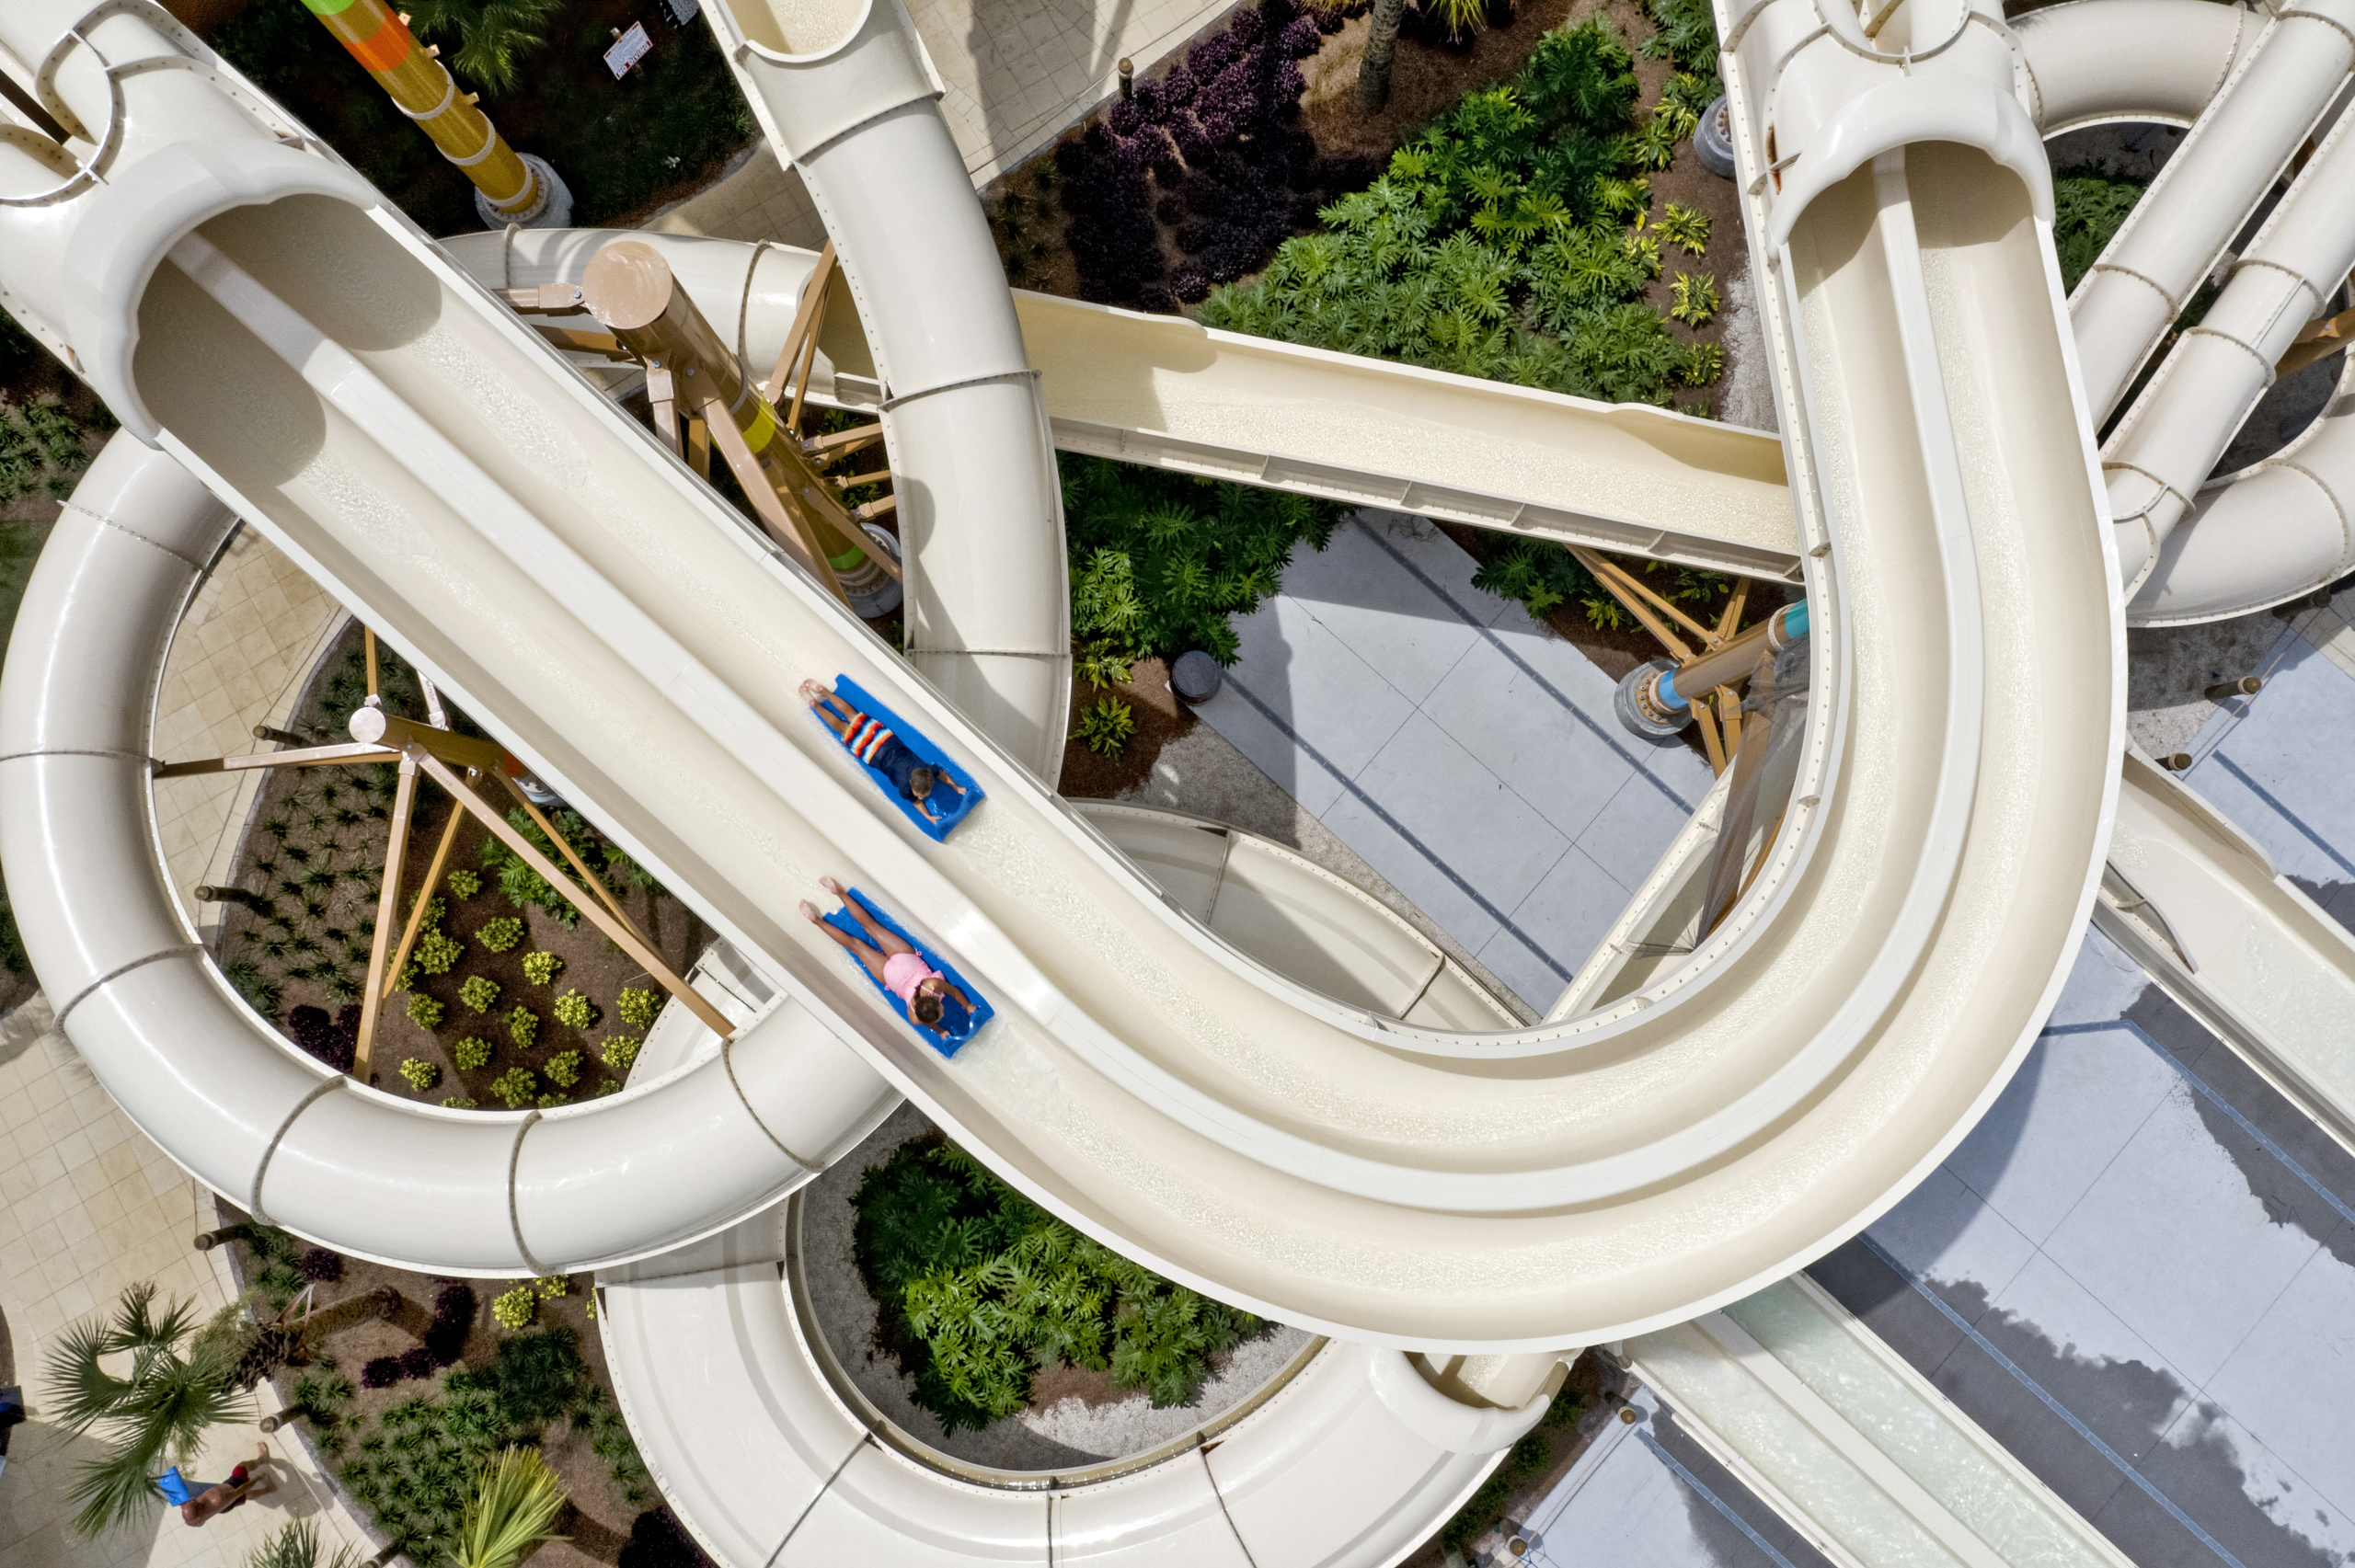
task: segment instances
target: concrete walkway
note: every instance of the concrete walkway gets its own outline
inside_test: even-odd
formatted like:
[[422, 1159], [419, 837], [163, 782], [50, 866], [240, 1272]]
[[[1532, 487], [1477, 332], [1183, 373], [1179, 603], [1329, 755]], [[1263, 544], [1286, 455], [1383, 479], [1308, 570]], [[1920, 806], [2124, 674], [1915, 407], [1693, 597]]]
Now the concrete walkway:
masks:
[[[1522, 1519], [1508, 1520], [1530, 1545], [1522, 1562], [1538, 1568], [1828, 1568], [1827, 1562], [1740, 1482], [1691, 1440], [1648, 1389], [1637, 1387], [1628, 1401], [1637, 1422], [1609, 1421], [1569, 1471]], [[1487, 1562], [1502, 1562], [1504, 1542], [1494, 1534], [1483, 1539]]]
[[2266, 683], [2256, 697], [2230, 699], [2222, 704], [2193, 743], [2194, 764], [2183, 776], [2187, 784], [2257, 841], [2283, 873], [2351, 930], [2355, 928], [2355, 631], [2335, 606], [2299, 617], [2255, 671]]
[[[65, 1529], [75, 1465], [96, 1449], [91, 1438], [71, 1438], [41, 1418], [47, 1399], [42, 1359], [58, 1333], [78, 1318], [110, 1307], [126, 1285], [152, 1280], [164, 1299], [190, 1299], [207, 1314], [235, 1295], [224, 1253], [195, 1253], [190, 1237], [212, 1225], [212, 1199], [122, 1116], [52, 1021], [48, 1001], [38, 995], [0, 1021], [0, 1307], [33, 1418], [15, 1431], [0, 1488], [0, 1562], [10, 1568], [238, 1568], [264, 1538], [294, 1518], [315, 1519], [327, 1551], [346, 1541], [372, 1552], [366, 1535], [290, 1433], [271, 1437], [279, 1491], [197, 1528], [186, 1527], [160, 1498], [140, 1524], [84, 1542]], [[219, 1481], [262, 1439], [253, 1425], [216, 1427], [190, 1474]], [[278, 1404], [266, 1384], [254, 1405], [256, 1416]]]
[[1473, 559], [1424, 519], [1365, 510], [1344, 523], [1325, 553], [1299, 552], [1284, 574], [1282, 592], [1235, 623], [1242, 652], [1220, 692], [1197, 712], [1541, 1014], [1560, 992], [1708, 791], [1708, 765], [1683, 744], [1653, 748], [1626, 734], [1610, 711], [1614, 683], [1576, 648], [1533, 622], [1519, 604], [1472, 589]]
[[[0, 1562], [13, 1568], [135, 1563], [235, 1568], [261, 1538], [296, 1516], [318, 1518], [324, 1541], [367, 1542], [360, 1525], [330, 1502], [333, 1488], [290, 1434], [273, 1438], [281, 1493], [193, 1529], [156, 1503], [153, 1519], [94, 1541], [75, 1541], [64, 1528], [74, 1462], [92, 1449], [88, 1439], [71, 1440], [43, 1422], [42, 1354], [63, 1327], [112, 1304], [127, 1284], [153, 1280], [163, 1298], [190, 1298], [209, 1312], [235, 1294], [223, 1253], [198, 1254], [190, 1238], [212, 1225], [212, 1199], [121, 1114], [52, 1023], [48, 1000], [38, 994], [0, 1022], [0, 1306], [34, 1418], [16, 1432], [0, 1485]], [[171, 760], [255, 750], [254, 724], [282, 724], [318, 658], [345, 619], [340, 606], [249, 528], [237, 533], [181, 623], [161, 680], [155, 748]], [[157, 824], [169, 882], [191, 917], [210, 921], [213, 907], [194, 905], [188, 889], [228, 871], [261, 774], [164, 781], [155, 788]], [[217, 1430], [194, 1474], [217, 1481], [260, 1439], [251, 1425]], [[265, 1385], [255, 1413], [275, 1404]]]
[[2138, 1563], [2246, 1568], [2327, 1568], [2355, 1552], [2355, 1163], [2165, 998], [2099, 933], [2091, 933], [2051, 1021], [2015, 1080], [1956, 1153], [1885, 1219], [1809, 1271]]

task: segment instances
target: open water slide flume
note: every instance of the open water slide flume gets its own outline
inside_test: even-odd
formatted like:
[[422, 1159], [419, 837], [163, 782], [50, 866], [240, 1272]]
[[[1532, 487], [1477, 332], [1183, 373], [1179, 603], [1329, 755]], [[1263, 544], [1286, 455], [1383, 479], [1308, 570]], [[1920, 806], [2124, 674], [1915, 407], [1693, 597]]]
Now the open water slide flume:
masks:
[[[2118, 565], [2051, 247], [2039, 119], [2193, 118], [2313, 6], [2265, 24], [2196, 0], [2082, 0], [2016, 29], [1959, 0], [1906, 0], [1865, 17], [1832, 0], [1769, 0], [1719, 18], [1812, 629], [1813, 671], [1786, 815], [1740, 898], [1704, 940], [1578, 1017], [1475, 1034], [1338, 1004], [1221, 942], [1051, 791], [1068, 690], [1063, 551], [1047, 406], [914, 34], [895, 3], [706, 6], [766, 130], [808, 182], [839, 252], [889, 439], [908, 560], [910, 656], [888, 649], [582, 378], [461, 266], [153, 6], [30, 0], [0, 13], [0, 48], [77, 140], [0, 134], [0, 281], [6, 303], [95, 384], [125, 423], [42, 557], [0, 694], [0, 844], [29, 949], [68, 1032], [110, 1093], [180, 1163], [232, 1199], [341, 1250], [436, 1271], [500, 1275], [600, 1265], [630, 1303], [611, 1327], [626, 1388], [661, 1392], [663, 1345], [745, 1345], [746, 1453], [793, 1475], [729, 1536], [731, 1562], [886, 1529], [911, 1468], [876, 1449], [806, 1364], [755, 1366], [795, 1340], [775, 1205], [906, 1095], [1026, 1192], [1133, 1257], [1230, 1300], [1352, 1341], [1296, 1377], [1205, 1457], [1097, 1481], [1166, 1512], [1106, 1507], [1093, 1556], [1142, 1561], [1206, 1529], [1259, 1561], [1388, 1561], [1412, 1545], [1534, 1416], [1555, 1351], [1661, 1330], [1757, 1290], [1866, 1225], [1961, 1137], [2032, 1041], [2083, 930], [2116, 807], [2123, 649]], [[227, 506], [260, 528], [724, 933], [782, 999], [729, 1041], [612, 1101], [539, 1116], [445, 1112], [382, 1095], [303, 1059], [229, 993], [162, 886], [149, 829], [147, 709], [177, 612], [228, 526]], [[793, 913], [821, 872], [868, 888], [993, 997], [999, 1021], [951, 1060], [909, 1035]], [[800, 679], [845, 670], [967, 762], [991, 799], [946, 846], [884, 809], [798, 708]], [[1386, 1421], [1379, 1509], [1337, 1539], [1302, 1501], [1350, 1472], [1331, 1433]], [[1478, 1353], [1453, 1402], [1373, 1345]], [[1051, 1521], [939, 1527], [979, 1556], [1023, 1556]], [[741, 1498], [670, 1472], [661, 1478], [708, 1541]], [[648, 1411], [631, 1413], [707, 1455], [711, 1406]], [[1625, 415], [1538, 395], [1516, 417], [1606, 424]], [[1661, 532], [1677, 532], [1673, 464], [1643, 472]], [[2178, 179], [2168, 210], [2248, 196]], [[790, 1386], [817, 1425], [781, 1417]]]

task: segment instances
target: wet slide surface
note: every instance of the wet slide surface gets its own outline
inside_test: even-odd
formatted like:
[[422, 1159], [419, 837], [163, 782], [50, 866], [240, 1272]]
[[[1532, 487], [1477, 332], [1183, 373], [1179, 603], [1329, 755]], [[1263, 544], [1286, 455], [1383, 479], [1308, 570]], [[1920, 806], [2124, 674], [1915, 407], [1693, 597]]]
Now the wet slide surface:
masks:
[[2097, 933], [2089, 941], [2051, 1023], [2018, 1075], [1974, 1132], [1905, 1202], [1809, 1273], [2140, 1565], [2320, 1568], [2355, 1549], [2355, 1438], [2343, 1416], [2355, 1387], [2347, 1308], [2355, 1299], [2355, 1162]]

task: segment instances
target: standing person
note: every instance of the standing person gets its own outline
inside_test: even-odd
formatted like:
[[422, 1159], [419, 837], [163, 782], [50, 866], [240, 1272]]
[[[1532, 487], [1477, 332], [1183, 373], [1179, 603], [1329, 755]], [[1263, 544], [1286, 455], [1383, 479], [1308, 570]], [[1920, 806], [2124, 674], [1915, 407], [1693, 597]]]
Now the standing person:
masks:
[[946, 795], [934, 803], [935, 791], [943, 788], [959, 797], [966, 792], [943, 771], [927, 764], [878, 720], [856, 710], [829, 688], [814, 680], [805, 680], [798, 690], [804, 699], [858, 761], [885, 773], [902, 796], [936, 825], [957, 807]]
[[241, 1505], [251, 1496], [267, 1494], [275, 1491], [275, 1481], [266, 1474], [257, 1475], [253, 1472], [266, 1469], [271, 1459], [266, 1444], [259, 1447], [250, 1465], [242, 1462], [234, 1468], [228, 1480], [201, 1490], [180, 1505], [180, 1513], [185, 1524], [201, 1528], [214, 1516]]
[[849, 898], [837, 879], [821, 876], [821, 885], [840, 900], [870, 939], [865, 942], [825, 921], [812, 902], [803, 900], [799, 907], [804, 915], [840, 945], [852, 953], [886, 990], [902, 999], [913, 1022], [954, 1044], [971, 1022], [972, 1000], [931, 967], [909, 943], [873, 919], [858, 899]]

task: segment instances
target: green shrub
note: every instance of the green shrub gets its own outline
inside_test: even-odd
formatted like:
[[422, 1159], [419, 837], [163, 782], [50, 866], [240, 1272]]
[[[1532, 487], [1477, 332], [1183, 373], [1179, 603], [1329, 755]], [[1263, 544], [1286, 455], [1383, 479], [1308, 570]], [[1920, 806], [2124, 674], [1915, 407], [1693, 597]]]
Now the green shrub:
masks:
[[502, 1446], [507, 1433], [492, 1397], [484, 1391], [445, 1389], [441, 1398], [410, 1398], [392, 1405], [357, 1443], [358, 1453], [340, 1466], [339, 1474], [355, 1501], [372, 1515], [378, 1528], [417, 1562], [441, 1562], [451, 1545], [474, 1477], [484, 1462]]
[[1663, 164], [1696, 120], [1683, 97], [1662, 101], [1640, 129], [1631, 119], [1637, 90], [1627, 51], [1606, 21], [1595, 17], [1548, 34], [1513, 82], [1468, 95], [1418, 139], [1396, 152], [1383, 178], [1322, 210], [1322, 231], [1288, 241], [1258, 280], [1216, 291], [1195, 313], [1203, 325], [1609, 401], [1671, 402], [1691, 361], [1686, 346], [1639, 297], [1660, 269], [1660, 236], [1645, 230], [1652, 193], [1640, 170]]
[[533, 1104], [538, 1093], [537, 1076], [531, 1070], [519, 1066], [509, 1069], [489, 1085], [489, 1092], [498, 1098], [511, 1110], [523, 1108]]
[[534, 1103], [536, 1107], [543, 1110], [553, 1109], [570, 1103], [572, 1096], [569, 1090], [552, 1089], [538, 1096]]
[[544, 1064], [541, 1070], [557, 1086], [569, 1089], [578, 1082], [583, 1068], [583, 1053], [577, 1047], [556, 1054]]
[[454, 1060], [459, 1070], [468, 1071], [475, 1070], [488, 1065], [493, 1054], [493, 1047], [488, 1041], [479, 1036], [469, 1036], [460, 1040], [453, 1048]]
[[1324, 548], [1341, 509], [1306, 498], [1132, 466], [1096, 457], [1060, 457], [1072, 579], [1072, 630], [1084, 661], [1093, 659], [1100, 675], [1136, 658], [1166, 657], [1200, 648], [1223, 663], [1233, 663], [1238, 646], [1229, 617], [1250, 612], [1276, 589], [1297, 544]]
[[2115, 177], [2100, 167], [2079, 166], [2055, 170], [2053, 240], [2062, 273], [2064, 292], [2073, 292], [2125, 222], [2145, 189], [2144, 182]]
[[67, 497], [86, 460], [84, 452], [84, 427], [59, 403], [44, 400], [24, 405], [0, 404], [0, 505], [40, 493], [60, 500]]
[[1080, 713], [1071, 738], [1083, 740], [1090, 751], [1101, 755], [1114, 755], [1124, 750], [1133, 735], [1135, 727], [1132, 708], [1129, 704], [1108, 696]]
[[446, 974], [464, 956], [463, 944], [438, 930], [428, 930], [421, 934], [413, 951], [414, 960], [418, 968], [427, 975]]
[[1659, 29], [1638, 47], [1647, 57], [1673, 59], [1679, 72], [1707, 79], [1716, 74], [1719, 43], [1711, 0], [1645, 0], [1645, 7]]
[[403, 1059], [398, 1068], [399, 1074], [415, 1092], [423, 1093], [436, 1086], [442, 1079], [442, 1070], [438, 1064], [418, 1058], [413, 1057]]
[[1710, 235], [1711, 221], [1706, 213], [1680, 203], [1670, 202], [1657, 229], [1662, 242], [1676, 245], [1696, 258], [1704, 254]]
[[511, 1038], [519, 1047], [529, 1049], [534, 1044], [539, 1027], [539, 1017], [528, 1008], [518, 1006], [509, 1013], [509, 1028]]
[[443, 1003], [422, 992], [412, 992], [408, 999], [406, 1010], [410, 1020], [420, 1027], [429, 1030], [437, 1029], [443, 1020], [446, 1011]]
[[602, 1017], [602, 1011], [583, 993], [576, 988], [559, 995], [552, 1004], [551, 1012], [559, 1024], [569, 1028], [585, 1031], [595, 1026]]
[[553, 953], [545, 951], [535, 951], [526, 955], [521, 962], [525, 979], [532, 984], [544, 987], [549, 986], [565, 967], [564, 959]]
[[616, 1002], [616, 1011], [624, 1023], [633, 1027], [642, 1030], [651, 1027], [666, 999], [661, 992], [649, 988], [625, 987], [620, 990]]
[[476, 933], [476, 939], [486, 950], [495, 954], [507, 952], [515, 946], [524, 933], [524, 923], [518, 918], [501, 916], [487, 921]]
[[1507, 1505], [1514, 1493], [1545, 1471], [1553, 1461], [1553, 1444], [1546, 1436], [1534, 1433], [1519, 1440], [1507, 1454], [1505, 1459], [1439, 1533], [1443, 1547], [1459, 1550], [1501, 1521]]
[[1672, 301], [1671, 317], [1696, 327], [1705, 324], [1716, 315], [1721, 304], [1714, 275], [1679, 273], [1671, 285]]
[[[501, 1340], [491, 1366], [452, 1372], [444, 1384], [464, 1392], [488, 1395], [498, 1416], [516, 1436], [531, 1435], [576, 1409], [590, 1384], [590, 1373], [579, 1352], [578, 1335], [569, 1327], [557, 1326]], [[557, 1276], [558, 1289], [550, 1293], [538, 1281], [521, 1281], [493, 1301], [493, 1315], [501, 1326], [516, 1331], [530, 1325], [540, 1301], [562, 1294], [562, 1276]]]
[[477, 1102], [468, 1096], [461, 1094], [443, 1098], [439, 1104], [445, 1108], [455, 1108], [468, 1110], [477, 1108]]
[[529, 1326], [536, 1314], [539, 1298], [529, 1283], [524, 1283], [495, 1298], [492, 1304], [493, 1316], [500, 1325], [511, 1331], [519, 1331]]
[[1472, 581], [1475, 589], [1522, 602], [1533, 618], [1542, 619], [1550, 609], [1564, 602], [1595, 597], [1609, 598], [1605, 589], [1563, 545], [1552, 542], [1522, 540], [1488, 557], [1476, 570]]
[[480, 891], [482, 884], [478, 874], [460, 867], [450, 871], [445, 879], [445, 884], [452, 897], [460, 900], [470, 899]]
[[642, 1047], [642, 1039], [638, 1036], [624, 1035], [609, 1035], [602, 1044], [600, 1050], [601, 1059], [607, 1067], [617, 1072], [626, 1073], [637, 1059]]
[[458, 995], [460, 1001], [477, 1013], [486, 1013], [499, 1000], [500, 990], [498, 984], [486, 977], [477, 975], [467, 978], [460, 987]]
[[[568, 868], [563, 888], [549, 883], [496, 837], [486, 838], [479, 855], [483, 868], [492, 874], [514, 908], [541, 907], [568, 930], [576, 928], [580, 916], [571, 895], [583, 892]], [[603, 842], [576, 811], [559, 810], [548, 816], [556, 830], [613, 892], [657, 887], [654, 878], [619, 848]], [[549, 861], [563, 867], [566, 857], [520, 807], [509, 810], [509, 821], [528, 842]]]
[[1023, 1407], [1038, 1367], [1058, 1361], [1110, 1372], [1120, 1388], [1146, 1388], [1155, 1408], [1186, 1403], [1208, 1374], [1207, 1357], [1262, 1331], [1258, 1320], [1161, 1278], [1044, 1213], [951, 1143], [924, 1140], [903, 1146], [864, 1177], [856, 1196], [855, 1250], [862, 1275], [882, 1309], [882, 1334], [916, 1381], [913, 1399], [951, 1430], [985, 1425]]

